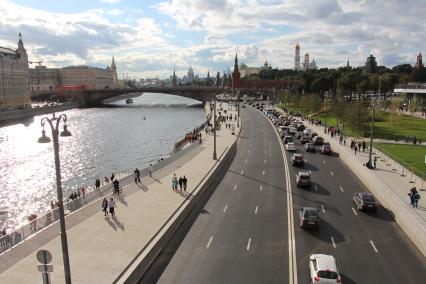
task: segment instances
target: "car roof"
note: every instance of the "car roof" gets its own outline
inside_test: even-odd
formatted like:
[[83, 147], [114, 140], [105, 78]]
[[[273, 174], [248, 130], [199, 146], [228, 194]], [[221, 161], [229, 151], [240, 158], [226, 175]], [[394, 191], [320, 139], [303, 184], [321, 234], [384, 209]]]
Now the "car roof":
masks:
[[299, 153], [295, 153], [292, 155], [297, 156], [303, 156], [303, 154]]
[[310, 175], [309, 172], [303, 171], [299, 171], [298, 174], [301, 175], [308, 175], [309, 176]]
[[316, 208], [312, 207], [302, 207], [304, 211], [313, 211], [317, 212], [318, 210]]
[[310, 259], [315, 258], [317, 261], [318, 269], [321, 270], [327, 270], [337, 272], [336, 261], [334, 257], [335, 256], [330, 255], [320, 254], [314, 254], [310, 256]]
[[371, 193], [367, 192], [357, 192], [359, 193], [355, 193], [361, 196], [369, 196], [374, 197]]
[[293, 142], [288, 142], [287, 145], [295, 145], [295, 143]]

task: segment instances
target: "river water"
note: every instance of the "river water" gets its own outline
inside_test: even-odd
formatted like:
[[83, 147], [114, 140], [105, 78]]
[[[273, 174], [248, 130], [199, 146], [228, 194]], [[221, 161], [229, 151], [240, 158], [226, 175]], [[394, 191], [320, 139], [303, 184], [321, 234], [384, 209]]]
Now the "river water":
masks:
[[[104, 176], [110, 176], [112, 172], [131, 172], [137, 167], [141, 169], [169, 154], [173, 148], [175, 142], [183, 138], [185, 133], [204, 122], [206, 114], [200, 103], [191, 99], [163, 94], [154, 94], [146, 93], [139, 97], [133, 98], [134, 104], [127, 104], [123, 101], [111, 103], [105, 108], [75, 109], [63, 112], [68, 116], [68, 128], [72, 137], [59, 137], [61, 166], [64, 197], [68, 197], [71, 192], [81, 187], [92, 186], [97, 177], [102, 180]], [[50, 208], [50, 201], [56, 198], [56, 185], [54, 165], [53, 143], [40, 144], [36, 141], [41, 135], [40, 117], [34, 117], [34, 122], [26, 126], [22, 124], [0, 128], [0, 214], [0, 229], [4, 227], [8, 229], [14, 228], [26, 222], [30, 214], [42, 215]], [[51, 137], [50, 128], [46, 128], [46, 134]]]

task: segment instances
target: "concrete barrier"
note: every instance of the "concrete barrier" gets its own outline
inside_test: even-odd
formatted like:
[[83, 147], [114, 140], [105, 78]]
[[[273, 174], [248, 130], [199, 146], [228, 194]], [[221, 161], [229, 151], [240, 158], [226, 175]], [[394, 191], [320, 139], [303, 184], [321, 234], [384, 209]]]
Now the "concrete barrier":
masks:
[[120, 275], [116, 279], [113, 283], [138, 283], [138, 282], [148, 270], [158, 256], [172, 238], [176, 232], [190, 214], [209, 188], [224, 174], [235, 156], [237, 150], [238, 134], [237, 138], [230, 147], [225, 150], [211, 169], [186, 199], [182, 203], [163, 226], [156, 233]]

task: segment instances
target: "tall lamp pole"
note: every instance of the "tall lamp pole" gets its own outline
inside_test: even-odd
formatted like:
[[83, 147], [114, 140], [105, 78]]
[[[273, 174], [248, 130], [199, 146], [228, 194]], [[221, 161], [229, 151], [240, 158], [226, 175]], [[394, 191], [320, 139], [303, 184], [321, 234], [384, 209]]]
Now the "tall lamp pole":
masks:
[[372, 154], [373, 136], [374, 119], [374, 115], [376, 104], [376, 102], [374, 98], [371, 102], [372, 114], [371, 124], [370, 135], [370, 143], [369, 156], [369, 160], [367, 165], [369, 168], [373, 168], [372, 159]]
[[239, 90], [235, 90], [237, 91], [237, 127], [239, 127], [240, 111], [240, 94]]
[[325, 120], [324, 129], [324, 133], [327, 133], [327, 98], [325, 95]]
[[[55, 117], [55, 115], [53, 112], [53, 116], [50, 120], [48, 117], [44, 117], [41, 121], [42, 131], [42, 136], [38, 140], [39, 143], [49, 143], [51, 140], [45, 133], [44, 127], [46, 123], [50, 126], [52, 133], [53, 142], [54, 150], [55, 166], [56, 174], [56, 184], [57, 194], [60, 225], [61, 240], [63, 259], [65, 279], [66, 284], [71, 284], [71, 277], [67, 237], [66, 233], [64, 212], [62, 188], [60, 167], [59, 148], [58, 136], [67, 137], [72, 135], [67, 129], [67, 117], [65, 114], [61, 114], [59, 117]], [[64, 124], [63, 126], [63, 130], [60, 134], [58, 130], [61, 120]]]
[[214, 115], [213, 128], [214, 142], [213, 159], [216, 160], [217, 160], [216, 145], [216, 99], [214, 96]]

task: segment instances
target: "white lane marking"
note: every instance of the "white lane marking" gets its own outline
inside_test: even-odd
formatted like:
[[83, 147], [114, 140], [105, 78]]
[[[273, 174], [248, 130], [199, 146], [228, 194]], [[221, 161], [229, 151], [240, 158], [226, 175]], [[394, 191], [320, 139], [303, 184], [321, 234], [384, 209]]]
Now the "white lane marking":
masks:
[[237, 183], [234, 187], [234, 192], [237, 188]]
[[333, 236], [331, 236], [331, 239], [333, 247], [336, 248], [336, 246], [335, 241]]
[[258, 206], [256, 206], [255, 211], [254, 213], [257, 214], [258, 210]]
[[250, 239], [249, 237], [246, 249], [248, 252], [250, 249], [251, 241], [251, 237]]
[[265, 175], [265, 170], [263, 170], [262, 175]]
[[206, 248], [210, 248], [209, 247], [213, 239], [213, 236], [211, 236], [206, 246]]
[[316, 184], [314, 185], [315, 191], [317, 191], [317, 185]]
[[267, 154], [267, 151], [265, 149], [264, 153]]
[[325, 213], [325, 209], [323, 204], [322, 203], [321, 208], [323, 213]]
[[355, 216], [357, 216], [358, 215], [354, 208], [353, 207], [351, 208]]
[[311, 169], [310, 171], [309, 169], [309, 174], [312, 175]]
[[227, 211], [228, 205], [225, 205], [224, 210], [223, 208], [223, 213], [225, 213]]
[[259, 190], [262, 191], [263, 187], [262, 185], [261, 185]]
[[266, 158], [264, 161], [265, 165], [267, 162]]
[[252, 152], [250, 151], [252, 150], [248, 150], [248, 153]]
[[251, 147], [252, 146], [251, 142], [249, 146]]
[[369, 241], [371, 245], [372, 246], [374, 251], [377, 253], [378, 253], [378, 251], [375, 245], [372, 240]]
[[245, 159], [245, 163], [247, 163], [247, 159]]
[[340, 186], [339, 187], [342, 193], [343, 192], [344, 192], [343, 188]]
[[334, 173], [333, 172], [329, 172], [332, 173], [330, 174], [334, 176]]
[[323, 161], [323, 164], [327, 164], [326, 163], [323, 159], [322, 163]]
[[243, 175], [244, 171], [245, 170], [241, 170], [241, 175]]

